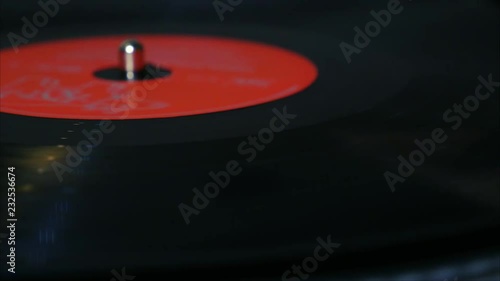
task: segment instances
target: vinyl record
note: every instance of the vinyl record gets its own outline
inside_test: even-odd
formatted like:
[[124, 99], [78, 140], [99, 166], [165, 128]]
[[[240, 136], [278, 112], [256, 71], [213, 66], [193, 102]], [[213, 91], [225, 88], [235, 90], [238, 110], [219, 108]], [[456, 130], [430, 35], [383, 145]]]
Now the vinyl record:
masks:
[[[433, 260], [436, 248], [452, 254], [461, 249], [489, 248], [498, 229], [498, 121], [498, 95], [492, 95], [455, 130], [442, 114], [475, 92], [479, 75], [498, 77], [498, 69], [487, 58], [498, 56], [489, 48], [452, 72], [446, 63], [427, 56], [397, 49], [381, 36], [371, 49], [361, 51], [363, 60], [347, 62], [339, 46], [345, 39], [335, 24], [330, 33], [265, 25], [212, 25], [148, 23], [96, 24], [49, 28], [16, 52], [2, 40], [0, 102], [2, 171], [16, 166], [18, 218], [16, 260], [20, 278], [60, 280], [109, 280], [122, 270], [135, 277], [150, 278], [158, 272], [163, 279], [199, 280], [201, 276], [216, 276], [220, 279], [257, 278], [284, 279], [290, 267], [318, 254], [317, 245], [324, 245], [320, 254], [331, 257], [319, 266], [321, 273], [362, 270], [387, 262], [393, 272], [400, 270], [399, 261]], [[388, 180], [387, 173], [400, 176], [395, 182]], [[136, 51], [143, 51], [144, 57], [128, 56]], [[460, 50], [446, 54], [466, 56]]]
[[[12, 133], [2, 135], [2, 142], [46, 145], [75, 144], [64, 132], [75, 129], [73, 124], [78, 124], [78, 130], [95, 128], [94, 120], [111, 120], [119, 129], [109, 136], [104, 145], [141, 145], [216, 139], [245, 135], [258, 131], [274, 109], [282, 111], [286, 109], [301, 117], [289, 128], [302, 127], [366, 110], [397, 93], [410, 77], [404, 61], [383, 55], [364, 65], [346, 65], [345, 59], [336, 52], [339, 42], [325, 36], [268, 28], [245, 27], [229, 29], [200, 26], [185, 26], [181, 35], [176, 35], [180, 27], [158, 25], [152, 30], [151, 25], [136, 26], [119, 26], [51, 31], [51, 42], [35, 43], [19, 48], [19, 52], [9, 48], [1, 50], [2, 73], [6, 73], [2, 87], [2, 116], [4, 129]], [[156, 72], [159, 66], [171, 74], [155, 81], [124, 82], [98, 76], [119, 66], [118, 48], [123, 40], [140, 38], [145, 46], [145, 59]], [[159, 131], [175, 132], [182, 129], [183, 134], [155, 134]], [[383, 70], [364, 75], [375, 67]], [[88, 30], [99, 30], [99, 38]], [[394, 82], [389, 85], [382, 81], [391, 78]], [[120, 35], [120, 29], [128, 32]], [[85, 37], [90, 32], [93, 36]], [[66, 39], [81, 36], [76, 39]]]

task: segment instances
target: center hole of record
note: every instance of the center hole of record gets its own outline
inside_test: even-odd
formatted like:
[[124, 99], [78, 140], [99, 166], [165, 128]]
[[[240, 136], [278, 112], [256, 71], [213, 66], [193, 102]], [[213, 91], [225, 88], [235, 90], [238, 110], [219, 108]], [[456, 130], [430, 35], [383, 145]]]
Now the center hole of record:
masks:
[[[145, 66], [144, 70], [140, 71], [134, 73], [134, 80], [150, 80], [162, 78], [167, 77], [171, 75], [171, 71], [167, 69], [152, 65], [153, 64], [149, 64]], [[118, 67], [114, 67], [112, 68], [108, 68], [96, 71], [94, 74], [95, 77], [108, 80], [119, 81], [131, 81], [130, 77], [128, 77], [129, 73]]]

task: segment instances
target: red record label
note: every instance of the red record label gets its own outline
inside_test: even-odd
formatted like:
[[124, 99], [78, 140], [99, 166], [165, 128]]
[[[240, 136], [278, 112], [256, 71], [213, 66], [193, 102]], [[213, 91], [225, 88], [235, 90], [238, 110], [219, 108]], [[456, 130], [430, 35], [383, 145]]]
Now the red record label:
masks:
[[[200, 36], [133, 35], [125, 36], [97, 37], [56, 41], [23, 46], [17, 53], [11, 49], [0, 50], [1, 67], [0, 90], [0, 112], [28, 116], [67, 119], [99, 120], [138, 119], [175, 117], [217, 112], [253, 106], [280, 99], [298, 93], [311, 85], [317, 79], [318, 71], [313, 62], [301, 55], [282, 48], [254, 42], [214, 37]], [[157, 79], [130, 81], [108, 80], [96, 77], [94, 73], [99, 70], [118, 67], [118, 48], [123, 41], [130, 38], [138, 39], [144, 47], [146, 62], [155, 67], [170, 70], [170, 75]]]

